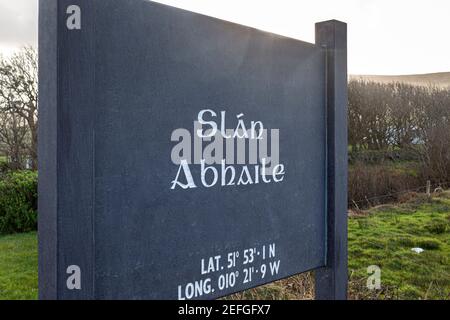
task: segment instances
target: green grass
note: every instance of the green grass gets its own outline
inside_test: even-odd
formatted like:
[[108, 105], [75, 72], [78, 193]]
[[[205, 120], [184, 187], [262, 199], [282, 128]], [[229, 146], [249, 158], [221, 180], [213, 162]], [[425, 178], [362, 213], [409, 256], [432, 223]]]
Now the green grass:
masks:
[[[353, 299], [450, 299], [450, 192], [427, 202], [422, 196], [400, 205], [386, 205], [371, 209], [362, 216], [349, 218], [349, 297]], [[0, 299], [37, 299], [37, 245], [36, 232], [6, 236], [0, 236]], [[301, 299], [313, 297], [313, 278], [310, 272], [228, 297], [232, 299]], [[367, 269], [369, 265], [378, 265], [381, 269], [381, 290], [366, 289]], [[420, 247], [426, 250], [420, 254], [410, 251], [414, 247]]]
[[20, 234], [4, 236], [0, 236], [0, 300], [14, 300], [37, 299], [37, 261], [38, 257], [37, 250], [37, 237], [35, 231], [30, 233]]
[[[349, 231], [348, 235], [349, 255], [349, 299], [450, 299], [450, 192], [428, 201], [424, 195], [419, 195], [407, 203], [399, 205], [384, 205], [367, 211], [361, 216], [349, 218]], [[306, 273], [231, 296], [231, 299], [307, 299], [314, 297], [312, 273]], [[381, 288], [377, 290], [368, 290], [367, 285], [368, 276], [367, 268], [372, 265], [378, 265], [381, 269]], [[420, 247], [426, 250], [422, 254], [417, 254], [410, 250], [414, 247]]]
[[[392, 206], [386, 205], [370, 210], [368, 216], [349, 218], [349, 271], [355, 281], [367, 279], [367, 266], [372, 265], [378, 265], [381, 269], [382, 289], [376, 293], [378, 298], [419, 299], [450, 299], [450, 200], [446, 197], [434, 198], [430, 203], [410, 203], [398, 206]], [[362, 285], [358, 295], [363, 297], [372, 294]], [[424, 253], [418, 254], [410, 250], [414, 247], [419, 247], [425, 249]]]

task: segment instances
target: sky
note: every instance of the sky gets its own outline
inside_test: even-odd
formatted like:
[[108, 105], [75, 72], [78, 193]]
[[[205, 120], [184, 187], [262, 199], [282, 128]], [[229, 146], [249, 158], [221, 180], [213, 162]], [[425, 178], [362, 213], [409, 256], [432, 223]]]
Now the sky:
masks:
[[[450, 29], [450, 0], [272, 0], [156, 0], [159, 2], [201, 13], [309, 42], [314, 42], [314, 24], [319, 21], [335, 19], [348, 23], [348, 62], [350, 74], [399, 75], [450, 71], [450, 43], [448, 36]], [[0, 52], [7, 56], [22, 45], [37, 45], [37, 0], [0, 0]]]

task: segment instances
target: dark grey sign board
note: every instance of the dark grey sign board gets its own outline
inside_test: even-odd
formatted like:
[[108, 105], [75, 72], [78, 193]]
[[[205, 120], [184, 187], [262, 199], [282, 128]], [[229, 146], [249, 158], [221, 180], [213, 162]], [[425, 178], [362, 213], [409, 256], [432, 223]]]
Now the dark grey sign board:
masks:
[[326, 299], [345, 299], [347, 278], [346, 215], [347, 138], [346, 133], [346, 24], [336, 21], [323, 22], [316, 25], [317, 42], [312, 44], [276, 35], [148, 1], [138, 0], [40, 0], [40, 50], [39, 225], [39, 291], [41, 299], [212, 299], [257, 286], [316, 268], [316, 297]]

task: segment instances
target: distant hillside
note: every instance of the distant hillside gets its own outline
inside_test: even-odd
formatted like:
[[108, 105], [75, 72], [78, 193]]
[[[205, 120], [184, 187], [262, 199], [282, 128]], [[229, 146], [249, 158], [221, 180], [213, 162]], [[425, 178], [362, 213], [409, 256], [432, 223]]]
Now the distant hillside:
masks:
[[408, 75], [389, 76], [377, 75], [350, 75], [350, 79], [361, 79], [378, 82], [384, 83], [393, 82], [402, 82], [414, 85], [421, 85], [426, 86], [430, 85], [450, 88], [450, 72], [443, 72], [441, 73], [432, 73], [428, 74]]

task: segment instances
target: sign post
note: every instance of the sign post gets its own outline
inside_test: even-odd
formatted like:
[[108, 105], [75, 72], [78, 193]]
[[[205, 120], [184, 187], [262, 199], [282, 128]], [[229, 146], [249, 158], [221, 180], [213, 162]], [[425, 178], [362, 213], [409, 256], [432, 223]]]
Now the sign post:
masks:
[[40, 0], [39, 67], [39, 297], [43, 299], [213, 299], [308, 271], [317, 269], [317, 298], [345, 298], [346, 255], [346, 82], [345, 24], [333, 21], [318, 24], [316, 45], [144, 0]]
[[347, 115], [347, 24], [333, 20], [316, 24], [316, 45], [320, 45], [326, 53], [327, 109], [327, 242], [327, 260], [326, 267], [315, 271], [315, 289], [316, 299], [347, 299], [348, 272], [347, 265], [347, 172], [348, 168]]

